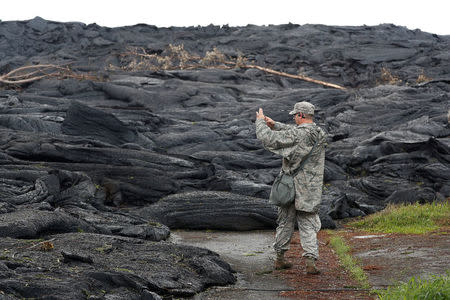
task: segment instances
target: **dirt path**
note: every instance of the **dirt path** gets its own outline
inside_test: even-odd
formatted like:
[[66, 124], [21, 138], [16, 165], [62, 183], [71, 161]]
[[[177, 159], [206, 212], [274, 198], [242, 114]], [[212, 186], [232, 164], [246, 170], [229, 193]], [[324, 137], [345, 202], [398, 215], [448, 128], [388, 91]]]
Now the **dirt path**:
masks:
[[367, 291], [359, 289], [356, 283], [339, 264], [338, 258], [328, 244], [329, 236], [325, 231], [320, 231], [318, 235], [319, 241], [319, 251], [320, 257], [317, 263], [317, 267], [323, 272], [319, 275], [305, 275], [305, 269], [304, 262], [301, 256], [303, 252], [299, 242], [298, 234], [294, 235], [291, 245], [291, 249], [287, 252], [286, 256], [294, 265], [292, 269], [283, 271], [275, 271], [274, 273], [287, 281], [294, 291], [281, 292], [281, 295], [296, 299], [306, 299], [310, 300], [323, 299], [374, 299]]

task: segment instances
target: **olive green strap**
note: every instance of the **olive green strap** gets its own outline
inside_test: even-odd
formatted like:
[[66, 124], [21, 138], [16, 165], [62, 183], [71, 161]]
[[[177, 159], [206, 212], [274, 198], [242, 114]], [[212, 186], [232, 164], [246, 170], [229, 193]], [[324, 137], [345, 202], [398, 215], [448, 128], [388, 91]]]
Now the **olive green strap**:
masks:
[[311, 154], [320, 142], [319, 141], [315, 143], [310, 151], [304, 158], [297, 169], [292, 173], [293, 175], [291, 176], [296, 177], [299, 172], [303, 167], [305, 163], [310, 156]]

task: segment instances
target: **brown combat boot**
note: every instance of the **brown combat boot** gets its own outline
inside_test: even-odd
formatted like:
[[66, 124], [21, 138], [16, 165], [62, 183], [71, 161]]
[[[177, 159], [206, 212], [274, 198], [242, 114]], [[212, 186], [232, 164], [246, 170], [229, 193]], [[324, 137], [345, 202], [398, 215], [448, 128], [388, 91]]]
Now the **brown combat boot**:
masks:
[[292, 267], [292, 264], [288, 262], [284, 259], [284, 254], [277, 254], [277, 257], [275, 261], [275, 269], [277, 270], [288, 269]]
[[315, 265], [315, 259], [311, 257], [305, 257], [306, 271], [307, 274], [316, 275], [321, 273], [320, 270], [317, 269]]

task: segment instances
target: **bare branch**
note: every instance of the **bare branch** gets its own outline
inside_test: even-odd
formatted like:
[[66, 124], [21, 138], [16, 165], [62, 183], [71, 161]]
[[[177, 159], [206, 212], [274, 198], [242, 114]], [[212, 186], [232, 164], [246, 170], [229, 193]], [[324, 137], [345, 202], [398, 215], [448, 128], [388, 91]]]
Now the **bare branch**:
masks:
[[31, 249], [43, 244], [48, 243], [49, 243], [55, 240], [57, 238], [53, 238], [48, 240], [42, 241], [37, 243], [32, 245], [33, 246], [31, 246], [26, 249]]
[[0, 76], [0, 84], [14, 85], [18, 85], [35, 81], [45, 78], [49, 78], [51, 77], [59, 79], [69, 78], [73, 78], [81, 80], [99, 80], [99, 78], [95, 76], [89, 74], [83, 73], [76, 73], [71, 70], [66, 64], [65, 66], [46, 64], [48, 65], [38, 65], [24, 66], [13, 70], [6, 74]]
[[7, 77], [11, 80], [19, 80], [21, 78], [27, 77], [31, 77], [35, 74], [39, 74], [41, 72], [39, 69], [38, 71], [30, 72], [32, 73], [27, 73], [20, 75], [13, 76], [9, 76]]
[[6, 77], [10, 77], [12, 74], [23, 71], [23, 70], [34, 69], [39, 69], [37, 70], [44, 68], [57, 68], [57, 66], [53, 65], [32, 65], [30, 66], [26, 66], [17, 68], [2, 76], [0, 78]]
[[[315, 79], [302, 75], [296, 75], [278, 71], [269, 68], [247, 63], [246, 58], [239, 54], [238, 58], [229, 58], [215, 47], [212, 51], [207, 51], [203, 57], [192, 54], [185, 50], [183, 45], [174, 45], [170, 44], [162, 55], [156, 53], [150, 54], [143, 48], [128, 48], [128, 51], [118, 55], [125, 60], [125, 65], [119, 68], [130, 71], [145, 70], [170, 70], [185, 69], [189, 70], [200, 69], [220, 69], [229, 70], [235, 68], [257, 69], [267, 73], [314, 83], [342, 90], [347, 90], [343, 86]], [[5, 84], [21, 84], [36, 81], [48, 77], [54, 77], [59, 79], [68, 78], [75, 78], [81, 80], [99, 80], [99, 78], [93, 75], [73, 72], [68, 66], [61, 66], [49, 64], [36, 65], [26, 66], [15, 69], [4, 75], [0, 75], [0, 83]], [[117, 66], [111, 66], [110, 70], [118, 70]]]
[[125, 66], [121, 67], [123, 70], [172, 70], [183, 69], [187, 70], [200, 69], [222, 69], [229, 70], [237, 67], [249, 69], [257, 69], [271, 74], [310, 82], [346, 91], [345, 87], [335, 84], [315, 79], [302, 75], [296, 75], [278, 71], [253, 64], [248, 64], [245, 57], [240, 54], [236, 59], [229, 58], [215, 47], [212, 51], [207, 51], [203, 57], [191, 54], [185, 50], [183, 45], [174, 45], [170, 44], [166, 51], [166, 55], [152, 54], [148, 54], [144, 48], [129, 48], [129, 51], [121, 54], [121, 57], [128, 57], [132, 61], [127, 61]]
[[2, 79], [4, 78], [0, 77], [0, 83], [9, 84], [21, 84], [30, 82], [39, 80], [43, 78], [48, 77], [47, 75], [40, 75], [42, 76], [37, 76], [26, 79], [18, 80], [12, 80]]
[[342, 90], [346, 90], [346, 88], [336, 84], [330, 83], [315, 79], [302, 75], [295, 75], [283, 72], [281, 72], [271, 69], [255, 65], [250, 65], [246, 64], [241, 67], [248, 68], [252, 68], [261, 70], [265, 72], [281, 76], [297, 79], [322, 85]]

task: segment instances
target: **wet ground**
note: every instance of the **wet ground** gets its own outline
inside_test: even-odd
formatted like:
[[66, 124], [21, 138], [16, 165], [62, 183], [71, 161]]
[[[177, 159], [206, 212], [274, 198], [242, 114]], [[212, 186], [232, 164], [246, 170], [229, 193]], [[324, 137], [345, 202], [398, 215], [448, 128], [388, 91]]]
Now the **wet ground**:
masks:
[[206, 248], [219, 253], [221, 257], [231, 265], [236, 272], [238, 280], [236, 284], [232, 286], [211, 288], [206, 291], [195, 296], [194, 299], [200, 299], [204, 300], [215, 299], [219, 299], [242, 300], [240, 299], [268, 300], [287, 299], [280, 296], [280, 291], [288, 291], [292, 289], [287, 282], [272, 272], [273, 271], [274, 253], [271, 246], [273, 238], [273, 231], [262, 231], [230, 232], [220, 231], [216, 232], [204, 231], [172, 231], [172, 238], [175, 242]]
[[412, 277], [428, 277], [431, 275], [443, 275], [450, 270], [450, 234], [446, 231], [441, 231], [425, 235], [397, 234], [366, 234], [358, 232], [348, 232], [344, 235], [348, 243], [353, 250], [353, 256], [357, 258], [361, 261], [363, 268], [368, 276], [370, 285], [374, 288], [386, 288], [387, 286], [399, 281], [406, 282]]
[[301, 256], [302, 252], [297, 232], [294, 236], [290, 248], [286, 255], [289, 261], [293, 263], [293, 268], [288, 270], [278, 272], [278, 276], [286, 280], [293, 290], [284, 292], [280, 295], [294, 299], [320, 300], [325, 299], [341, 300], [358, 299], [374, 299], [375, 297], [369, 294], [369, 290], [361, 289], [358, 285], [340, 265], [337, 256], [328, 244], [329, 236], [326, 231], [320, 231], [318, 235], [319, 243], [319, 253], [320, 257], [316, 264], [321, 271], [321, 275], [305, 275], [305, 269], [304, 262]]
[[[232, 286], [211, 288], [195, 296], [194, 300], [227, 299], [233, 300], [248, 299], [309, 299], [377, 299], [369, 291], [359, 288], [357, 284], [339, 264], [337, 257], [328, 244], [329, 236], [325, 231], [319, 232], [320, 259], [317, 263], [318, 268], [323, 272], [319, 275], [306, 275], [302, 253], [297, 232], [293, 237], [291, 248], [286, 254], [286, 258], [294, 264], [292, 269], [274, 272], [273, 265], [275, 255], [271, 247], [274, 231], [263, 231], [232, 232], [216, 231], [174, 231], [171, 238], [174, 242], [202, 247], [215, 251], [236, 270], [238, 281]], [[447, 230], [425, 235], [374, 234], [350, 231], [341, 231], [341, 234], [351, 246], [353, 256], [359, 260], [368, 277], [370, 285], [374, 288], [382, 289], [401, 281], [407, 281], [413, 276], [428, 276], [434, 274], [444, 274], [449, 270], [450, 252], [450, 235]]]
[[194, 299], [229, 299], [233, 300], [250, 299], [302, 299], [371, 299], [366, 291], [356, 288], [356, 284], [340, 266], [336, 256], [326, 244], [329, 236], [323, 231], [319, 233], [321, 259], [319, 260], [317, 265], [322, 271], [322, 275], [306, 275], [302, 253], [297, 232], [292, 241], [291, 248], [286, 254], [286, 259], [294, 264], [292, 269], [280, 271], [274, 271], [273, 267], [275, 254], [272, 247], [274, 231], [226, 232], [188, 231], [174, 231], [171, 238], [179, 243], [207, 248], [216, 252], [236, 270], [238, 281], [235, 285], [224, 287], [215, 287], [195, 296]]

